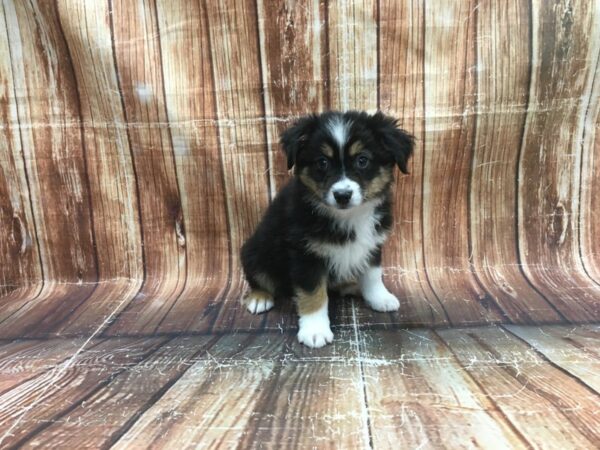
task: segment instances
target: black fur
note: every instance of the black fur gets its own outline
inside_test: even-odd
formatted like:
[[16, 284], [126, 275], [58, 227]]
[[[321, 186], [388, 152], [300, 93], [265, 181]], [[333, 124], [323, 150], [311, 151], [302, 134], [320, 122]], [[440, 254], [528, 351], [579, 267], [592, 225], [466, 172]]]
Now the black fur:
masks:
[[[379, 147], [389, 158], [384, 158], [387, 162], [391, 156], [403, 173], [408, 173], [407, 163], [412, 154], [414, 145], [414, 137], [398, 127], [397, 119], [387, 116], [380, 112], [370, 115], [364, 112], [350, 111], [343, 114], [344, 118], [354, 122], [352, 133], [354, 137], [362, 137]], [[341, 113], [335, 112], [329, 112], [319, 115], [311, 115], [301, 118], [283, 133], [280, 142], [287, 158], [288, 170], [292, 168], [302, 150], [310, 147], [315, 148], [315, 143], [328, 139], [326, 129], [327, 121], [332, 117]]]
[[378, 112], [368, 119], [369, 127], [373, 130], [377, 140], [384, 149], [392, 153], [398, 166], [403, 173], [408, 174], [407, 162], [412, 154], [414, 146], [414, 137], [403, 130], [399, 129], [397, 124], [397, 120]]
[[[397, 165], [402, 172], [407, 172], [407, 162], [412, 152], [413, 137], [397, 127], [396, 120], [379, 113], [372, 115], [354, 111], [345, 113], [332, 112], [301, 118], [282, 134], [281, 143], [287, 158], [289, 168], [293, 167], [296, 175], [303, 174], [309, 181], [310, 186], [297, 175], [278, 193], [254, 233], [242, 247], [241, 255], [244, 271], [251, 288], [266, 290], [261, 285], [257, 274], [267, 275], [274, 285], [275, 291], [270, 293], [276, 297], [292, 298], [297, 287], [311, 292], [328, 272], [327, 261], [310, 250], [306, 243], [311, 240], [341, 245], [354, 241], [356, 237], [354, 230], [340, 230], [334, 217], [317, 206], [325, 201], [323, 195], [342, 174], [359, 184], [364, 191], [384, 170], [389, 170], [391, 179], [374, 195], [378, 204], [376, 212], [380, 217], [375, 227], [378, 233], [385, 233], [391, 229], [393, 221], [391, 213], [390, 190], [393, 166]], [[326, 171], [320, 170], [316, 161], [323, 158], [322, 145], [336, 146], [327, 127], [328, 121], [337, 117], [351, 123], [346, 149], [356, 141], [360, 141], [370, 162], [368, 167], [360, 170], [348, 155], [344, 161], [338, 154], [328, 159], [330, 165]], [[381, 246], [377, 246], [370, 254], [370, 265], [381, 265]]]
[[291, 127], [286, 130], [281, 137], [280, 142], [287, 158], [287, 167], [289, 171], [294, 165], [299, 151], [304, 148], [307, 144], [310, 134], [315, 131], [319, 124], [319, 118], [315, 115], [310, 115], [300, 119]]
[[[276, 290], [275, 297], [290, 298], [294, 295], [294, 288], [299, 287], [308, 291], [313, 290], [322, 277], [327, 274], [326, 261], [307, 250], [305, 243], [308, 237], [322, 241], [342, 245], [355, 239], [355, 235], [341, 232], [336, 226], [335, 220], [318, 211], [310, 201], [311, 193], [298, 179], [292, 179], [277, 195], [254, 233], [242, 247], [242, 262], [247, 280], [252, 288], [262, 289], [252, 274], [265, 273], [275, 282]], [[392, 223], [391, 206], [388, 195], [378, 209], [382, 216], [380, 223], [380, 232], [390, 231]], [[381, 257], [380, 247], [372, 255], [372, 262], [380, 265]]]

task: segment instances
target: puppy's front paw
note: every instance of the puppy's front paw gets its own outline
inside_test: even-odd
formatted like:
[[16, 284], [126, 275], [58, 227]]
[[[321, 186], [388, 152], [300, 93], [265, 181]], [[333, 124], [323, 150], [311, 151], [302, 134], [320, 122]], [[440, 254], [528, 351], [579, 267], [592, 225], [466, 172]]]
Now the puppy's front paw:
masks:
[[373, 292], [367, 297], [364, 298], [368, 306], [374, 310], [380, 312], [387, 312], [396, 311], [400, 308], [400, 303], [398, 299], [383, 286]]
[[250, 313], [255, 314], [259, 314], [267, 311], [271, 309], [274, 305], [274, 301], [271, 295], [266, 292], [257, 290], [252, 290], [242, 301], [245, 306]]
[[333, 341], [334, 336], [330, 328], [329, 320], [321, 317], [309, 317], [305, 316], [300, 318], [299, 324], [298, 341], [312, 348], [320, 348]]

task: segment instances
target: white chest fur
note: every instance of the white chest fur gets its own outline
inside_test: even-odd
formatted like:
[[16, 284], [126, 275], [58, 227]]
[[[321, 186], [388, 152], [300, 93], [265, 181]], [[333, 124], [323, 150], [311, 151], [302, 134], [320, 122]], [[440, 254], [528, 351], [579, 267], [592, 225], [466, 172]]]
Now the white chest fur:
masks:
[[378, 246], [382, 244], [387, 237], [385, 233], [378, 233], [376, 227], [381, 217], [375, 213], [376, 203], [367, 203], [348, 210], [337, 210], [330, 212], [340, 230], [350, 233], [354, 233], [355, 239], [343, 244], [336, 244], [321, 242], [310, 242], [309, 246], [312, 251], [327, 260], [330, 273], [339, 281], [345, 281], [354, 279], [368, 268], [371, 256]]

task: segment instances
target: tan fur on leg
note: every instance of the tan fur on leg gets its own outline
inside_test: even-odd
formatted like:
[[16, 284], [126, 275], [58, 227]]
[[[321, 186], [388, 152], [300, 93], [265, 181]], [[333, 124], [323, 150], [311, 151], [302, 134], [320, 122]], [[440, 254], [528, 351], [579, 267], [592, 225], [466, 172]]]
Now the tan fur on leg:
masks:
[[334, 337], [330, 327], [330, 322], [328, 314], [327, 282], [325, 277], [313, 292], [307, 292], [299, 289], [296, 294], [296, 299], [299, 317], [299, 324], [298, 341], [312, 348], [318, 348], [332, 342]]
[[296, 292], [296, 300], [299, 316], [313, 313], [321, 309], [328, 301], [327, 292], [327, 284], [324, 278], [314, 291], [310, 292], [299, 289]]

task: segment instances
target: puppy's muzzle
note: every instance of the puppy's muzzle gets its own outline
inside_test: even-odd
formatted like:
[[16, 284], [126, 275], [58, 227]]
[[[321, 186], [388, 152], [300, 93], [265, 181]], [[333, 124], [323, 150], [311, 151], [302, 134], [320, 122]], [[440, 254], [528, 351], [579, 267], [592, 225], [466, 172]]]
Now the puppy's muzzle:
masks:
[[337, 209], [348, 209], [360, 205], [362, 202], [362, 198], [361, 189], [358, 183], [346, 177], [343, 177], [334, 183], [328, 191], [325, 197], [325, 203]]
[[348, 189], [344, 189], [342, 190], [337, 190], [333, 192], [333, 197], [334, 195], [335, 200], [340, 207], [347, 207], [350, 202], [351, 199], [353, 194], [352, 190]]

